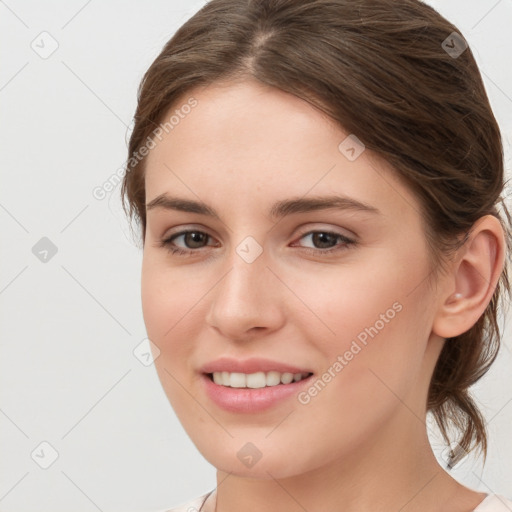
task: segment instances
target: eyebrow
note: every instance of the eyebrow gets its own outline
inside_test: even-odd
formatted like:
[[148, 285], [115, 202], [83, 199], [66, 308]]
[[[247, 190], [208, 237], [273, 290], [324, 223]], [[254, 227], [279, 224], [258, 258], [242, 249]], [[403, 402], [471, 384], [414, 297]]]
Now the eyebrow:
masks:
[[[314, 211], [332, 209], [359, 211], [368, 212], [376, 214], [382, 213], [375, 207], [346, 196], [334, 195], [328, 196], [300, 197], [281, 200], [273, 204], [268, 212], [269, 217], [274, 220], [282, 218], [289, 215]], [[158, 196], [146, 204], [147, 211], [157, 208], [168, 210], [174, 210], [192, 213], [196, 213], [214, 218], [220, 221], [220, 216], [215, 209], [203, 202], [170, 196], [164, 193]]]

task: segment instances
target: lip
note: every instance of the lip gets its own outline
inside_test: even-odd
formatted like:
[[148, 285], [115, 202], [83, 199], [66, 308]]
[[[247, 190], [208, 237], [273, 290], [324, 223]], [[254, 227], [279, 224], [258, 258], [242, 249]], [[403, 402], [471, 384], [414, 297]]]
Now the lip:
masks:
[[310, 368], [302, 368], [285, 363], [263, 358], [251, 358], [243, 360], [239, 360], [227, 357], [223, 357], [208, 363], [201, 367], [199, 371], [204, 374], [226, 371], [232, 373], [236, 372], [249, 374], [259, 372], [277, 371], [281, 373], [313, 373]]
[[279, 405], [292, 397], [297, 395], [304, 387], [310, 385], [313, 375], [296, 382], [261, 388], [235, 388], [219, 385], [213, 382], [208, 374], [201, 374], [201, 380], [205, 394], [219, 407], [229, 412], [240, 413], [257, 413]]

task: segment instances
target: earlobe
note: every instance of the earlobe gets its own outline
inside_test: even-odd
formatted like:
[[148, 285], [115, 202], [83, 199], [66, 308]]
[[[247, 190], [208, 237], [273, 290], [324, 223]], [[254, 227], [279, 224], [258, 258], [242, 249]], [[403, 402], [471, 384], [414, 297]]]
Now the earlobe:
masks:
[[505, 256], [505, 243], [503, 230], [499, 221], [496, 217], [488, 215], [479, 219], [474, 225], [464, 246], [459, 249], [459, 254], [453, 265], [453, 270], [447, 278], [446, 292], [440, 298], [440, 304], [433, 325], [433, 332], [439, 336], [449, 338], [457, 336], [469, 330], [476, 323], [487, 307], [492, 297], [503, 268]]

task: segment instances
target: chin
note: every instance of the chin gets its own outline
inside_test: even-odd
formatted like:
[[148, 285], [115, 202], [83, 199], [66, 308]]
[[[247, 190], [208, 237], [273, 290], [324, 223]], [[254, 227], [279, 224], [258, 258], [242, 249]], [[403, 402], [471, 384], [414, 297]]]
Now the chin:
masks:
[[246, 466], [240, 462], [237, 456], [231, 457], [225, 455], [221, 456], [214, 456], [210, 458], [206, 457], [204, 458], [217, 469], [229, 474], [245, 478], [251, 478], [261, 480], [283, 479], [292, 477], [301, 472], [295, 466], [292, 471], [289, 464], [283, 461], [267, 460], [261, 459], [251, 467]]
[[[252, 443], [249, 436], [231, 437], [227, 440], [224, 436], [222, 441], [206, 436], [201, 436], [201, 442], [195, 442], [194, 437], [190, 436], [197, 448], [206, 460], [217, 469], [226, 473], [246, 478], [252, 478], [265, 480], [289, 478], [314, 468], [308, 466], [307, 453], [300, 453], [292, 447], [301, 443], [294, 443], [284, 446], [281, 438], [256, 440]], [[263, 436], [269, 435], [266, 428]]]

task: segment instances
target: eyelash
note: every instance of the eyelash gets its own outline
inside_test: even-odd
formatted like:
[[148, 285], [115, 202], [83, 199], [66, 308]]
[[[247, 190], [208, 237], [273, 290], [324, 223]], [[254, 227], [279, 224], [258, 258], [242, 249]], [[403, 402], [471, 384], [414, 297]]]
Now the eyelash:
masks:
[[[328, 249], [321, 249], [303, 248], [307, 253], [315, 255], [326, 256], [326, 257], [338, 252], [345, 250], [352, 246], [356, 246], [356, 241], [349, 238], [336, 232], [318, 230], [314, 230], [302, 234], [299, 238], [300, 239], [308, 235], [319, 233], [333, 235], [343, 242], [343, 245], [339, 245]], [[173, 246], [173, 240], [178, 237], [190, 233], [199, 233], [204, 234], [211, 238], [207, 233], [199, 230], [186, 230], [174, 234], [168, 238], [158, 242], [159, 247], [167, 249], [171, 254], [181, 256], [192, 256], [193, 253], [199, 252], [200, 249], [194, 249], [186, 250], [179, 248]]]

